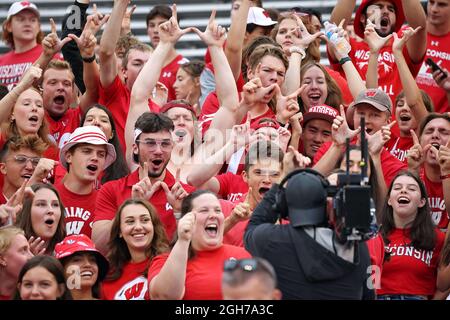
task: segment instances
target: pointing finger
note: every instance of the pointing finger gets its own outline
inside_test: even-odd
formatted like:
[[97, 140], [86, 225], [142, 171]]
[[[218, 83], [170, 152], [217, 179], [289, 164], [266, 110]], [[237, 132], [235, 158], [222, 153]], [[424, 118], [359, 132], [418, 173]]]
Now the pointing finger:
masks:
[[56, 25], [53, 19], [51, 18], [50, 17], [51, 32], [52, 34], [53, 32], [55, 35], [57, 30]]
[[177, 168], [176, 173], [176, 177], [175, 181], [178, 182], [180, 181], [180, 178], [181, 168]]
[[173, 17], [175, 21], [178, 21], [177, 15], [177, 11], [176, 4], [173, 4], [172, 7], [172, 19]]
[[414, 145], [418, 144], [419, 146], [420, 144], [419, 140], [414, 130], [412, 129], [410, 129], [411, 137], [412, 135]]
[[396, 123], [398, 121], [395, 120], [391, 122], [387, 125], [389, 128], [389, 129], [393, 129], [392, 128]]
[[211, 14], [209, 18], [209, 22], [208, 24], [210, 25], [214, 23], [216, 15], [216, 10], [212, 10]]

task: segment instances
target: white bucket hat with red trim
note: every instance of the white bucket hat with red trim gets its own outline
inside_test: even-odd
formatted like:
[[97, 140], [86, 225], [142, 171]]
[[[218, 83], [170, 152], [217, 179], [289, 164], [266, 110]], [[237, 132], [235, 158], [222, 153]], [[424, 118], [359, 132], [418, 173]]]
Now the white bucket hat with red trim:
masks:
[[68, 164], [66, 160], [66, 152], [74, 146], [78, 144], [82, 144], [105, 145], [107, 148], [107, 152], [105, 164], [103, 169], [105, 169], [115, 161], [116, 157], [116, 153], [115, 149], [113, 145], [109, 143], [105, 135], [101, 129], [96, 126], [85, 126], [77, 128], [71, 135], [60, 151], [60, 162], [67, 170]]

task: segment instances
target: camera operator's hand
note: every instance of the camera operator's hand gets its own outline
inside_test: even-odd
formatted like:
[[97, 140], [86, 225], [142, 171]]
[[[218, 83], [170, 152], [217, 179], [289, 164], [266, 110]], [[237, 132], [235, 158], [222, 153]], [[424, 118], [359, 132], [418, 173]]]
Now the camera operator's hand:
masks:
[[368, 151], [369, 153], [372, 157], [380, 155], [386, 142], [390, 140], [391, 134], [391, 128], [395, 125], [396, 121], [394, 121], [385, 126], [382, 126], [381, 130], [380, 130], [375, 133], [371, 135], [367, 134], [368, 138]]
[[361, 129], [360, 127], [355, 130], [350, 129], [347, 122], [345, 110], [342, 104], [340, 106], [340, 111], [341, 115], [336, 117], [333, 121], [332, 128], [332, 140], [336, 145], [341, 146], [345, 144], [348, 137], [351, 140], [358, 134], [360, 133]]

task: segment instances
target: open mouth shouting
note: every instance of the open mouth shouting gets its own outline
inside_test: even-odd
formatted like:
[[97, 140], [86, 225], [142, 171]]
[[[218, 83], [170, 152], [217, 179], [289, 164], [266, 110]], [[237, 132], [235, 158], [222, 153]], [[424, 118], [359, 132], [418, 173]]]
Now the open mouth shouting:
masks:
[[53, 100], [54, 104], [60, 107], [63, 107], [65, 103], [65, 96], [63, 95], [57, 95]]
[[96, 174], [98, 170], [98, 166], [95, 164], [90, 164], [86, 167], [88, 171], [91, 174]]
[[410, 114], [406, 113], [402, 113], [404, 114], [400, 114], [399, 119], [400, 121], [405, 122], [409, 121], [412, 118]]
[[264, 197], [265, 193], [271, 189], [266, 187], [262, 187], [258, 189], [258, 191], [261, 197]]
[[406, 196], [402, 196], [398, 197], [397, 201], [400, 206], [408, 205], [410, 203], [410, 199]]
[[55, 223], [55, 219], [51, 217], [49, 217], [44, 220], [45, 225], [49, 227], [49, 228], [53, 227]]
[[313, 92], [308, 94], [308, 98], [311, 106], [319, 105], [322, 102], [320, 101], [322, 96], [319, 92]]
[[31, 115], [28, 119], [29, 122], [34, 126], [40, 125], [39, 124], [39, 117], [36, 115]]
[[216, 222], [210, 222], [206, 225], [205, 230], [206, 234], [210, 237], [212, 238], [216, 238], [218, 234], [218, 223]]

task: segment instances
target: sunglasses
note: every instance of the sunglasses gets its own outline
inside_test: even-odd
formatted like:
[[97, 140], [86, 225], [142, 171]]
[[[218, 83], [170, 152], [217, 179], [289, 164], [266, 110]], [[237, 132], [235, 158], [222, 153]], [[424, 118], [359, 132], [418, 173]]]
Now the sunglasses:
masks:
[[226, 271], [230, 272], [235, 270], [239, 268], [244, 271], [250, 272], [255, 271], [258, 267], [258, 262], [254, 259], [242, 259], [238, 260], [234, 259], [230, 259], [225, 261], [224, 266], [224, 271]]

